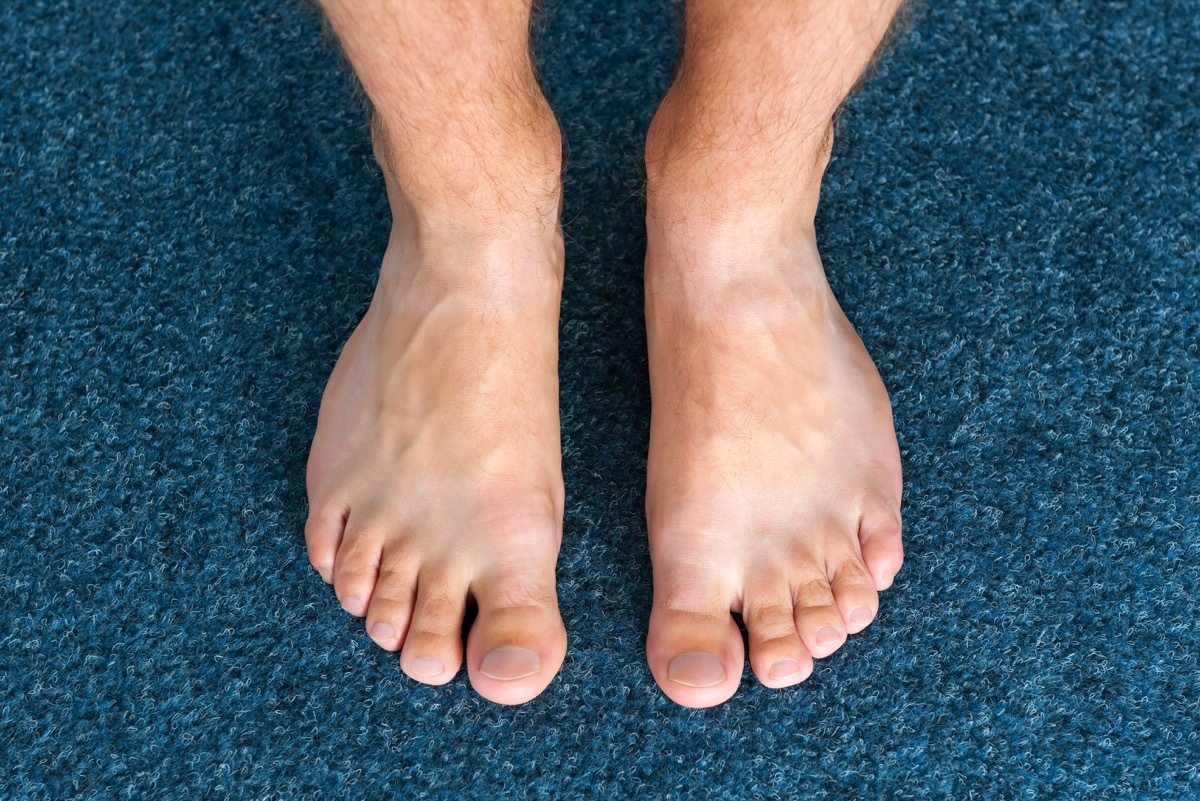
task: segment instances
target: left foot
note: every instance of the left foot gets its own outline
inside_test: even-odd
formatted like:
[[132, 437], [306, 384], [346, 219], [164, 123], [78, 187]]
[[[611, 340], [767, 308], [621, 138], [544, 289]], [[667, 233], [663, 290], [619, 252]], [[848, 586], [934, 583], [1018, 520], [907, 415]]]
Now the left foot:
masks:
[[655, 590], [646, 651], [651, 671], [667, 696], [687, 707], [721, 704], [735, 693], [744, 667], [743, 640], [730, 611], [742, 613], [749, 639], [750, 665], [761, 683], [774, 688], [796, 684], [812, 673], [812, 659], [828, 656], [876, 617], [879, 591], [889, 587], [902, 562], [900, 526], [901, 468], [888, 397], [875, 366], [829, 289], [818, 253], [813, 225], [820, 179], [827, 159], [829, 136], [814, 136], [787, 165], [778, 150], [757, 155], [752, 146], [694, 147], [686, 140], [697, 128], [682, 117], [678, 86], [657, 115], [646, 146], [649, 178], [646, 314], [653, 404], [646, 505]]

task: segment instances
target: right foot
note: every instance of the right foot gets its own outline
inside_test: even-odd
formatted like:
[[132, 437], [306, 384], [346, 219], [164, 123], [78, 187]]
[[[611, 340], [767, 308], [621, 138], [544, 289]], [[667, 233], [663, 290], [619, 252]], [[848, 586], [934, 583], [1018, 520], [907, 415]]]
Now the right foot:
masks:
[[[308, 467], [310, 515], [305, 531], [310, 560], [349, 613], [364, 618], [367, 632], [380, 647], [400, 653], [400, 666], [413, 680], [436, 685], [452, 680], [464, 659], [462, 625], [469, 604], [479, 609], [464, 650], [472, 686], [486, 699], [510, 705], [539, 695], [558, 671], [565, 655], [566, 635], [557, 606], [554, 569], [561, 538], [564, 499], [558, 414], [557, 333], [563, 262], [557, 163], [552, 152], [546, 160], [550, 203], [541, 192], [534, 203], [521, 203], [525, 189], [497, 203], [483, 203], [480, 187], [462, 187], [430, 214], [427, 192], [403, 192], [416, 182], [388, 177], [395, 223], [371, 307], [345, 346], [325, 389]], [[491, 192], [499, 177], [480, 182]], [[471, 201], [448, 213], [457, 198]]]
[[[647, 638], [647, 660], [660, 687], [673, 700], [690, 708], [720, 704], [735, 692], [743, 671], [745, 646], [730, 612], [743, 614], [752, 668], [763, 685], [777, 689], [803, 681], [813, 670], [813, 659], [828, 656], [875, 618], [879, 592], [890, 585], [904, 558], [900, 532], [901, 466], [887, 393], [876, 367], [828, 287], [818, 250], [814, 223], [821, 179], [828, 157], [829, 136], [787, 142], [788, 119], [769, 121], [766, 105], [747, 115], [724, 84], [694, 83], [686, 77], [674, 87], [656, 116], [647, 139], [648, 223], [645, 294], [652, 405], [646, 503], [655, 597]], [[739, 113], [715, 114], [722, 100]], [[736, 123], [753, 118], [750, 130]]]

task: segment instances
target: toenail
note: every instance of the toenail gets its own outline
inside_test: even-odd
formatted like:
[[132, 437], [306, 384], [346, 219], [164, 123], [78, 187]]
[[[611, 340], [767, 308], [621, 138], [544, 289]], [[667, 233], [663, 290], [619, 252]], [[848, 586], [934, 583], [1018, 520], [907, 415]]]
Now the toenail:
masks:
[[482, 660], [480, 672], [489, 677], [500, 680], [514, 680], [538, 673], [541, 669], [541, 662], [538, 654], [529, 649], [516, 646], [501, 646], [490, 651]]
[[870, 610], [865, 608], [860, 608], [853, 611], [850, 616], [849, 622], [853, 625], [864, 625], [870, 622], [873, 616]]
[[326, 568], [314, 568], [318, 573], [324, 582], [328, 584], [332, 584], [332, 579], [330, 570]]
[[816, 633], [815, 638], [817, 645], [825, 645], [837, 642], [841, 639], [841, 635], [835, 628], [826, 626], [821, 628]]
[[381, 621], [376, 623], [373, 627], [371, 631], [373, 637], [378, 640], [389, 641], [389, 642], [395, 638], [395, 630], [390, 624]]
[[798, 672], [799, 668], [798, 663], [794, 660], [780, 660], [772, 665], [769, 671], [769, 679], [774, 680], [779, 680], [787, 678]]
[[688, 686], [703, 688], [713, 686], [726, 680], [726, 671], [720, 659], [711, 653], [693, 652], [681, 654], [672, 659], [668, 667], [668, 680]]
[[438, 659], [430, 657], [421, 657], [413, 659], [410, 668], [411, 673], [421, 676], [430, 677], [436, 676], [442, 673], [444, 669], [443, 663]]
[[357, 616], [362, 616], [365, 610], [363, 602], [356, 596], [352, 596], [345, 597], [341, 602], [342, 606], [351, 614]]

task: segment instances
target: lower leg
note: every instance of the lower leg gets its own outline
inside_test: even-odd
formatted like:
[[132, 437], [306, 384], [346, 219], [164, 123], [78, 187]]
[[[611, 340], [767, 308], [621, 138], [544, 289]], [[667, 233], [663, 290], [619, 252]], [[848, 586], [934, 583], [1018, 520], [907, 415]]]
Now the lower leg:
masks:
[[393, 209], [399, 222], [454, 227], [482, 220], [493, 223], [536, 215], [541, 221], [556, 222], [560, 195], [561, 142], [558, 126], [536, 79], [529, 49], [530, 0], [418, 0], [321, 0], [323, 7], [373, 107], [372, 132], [380, 164], [405, 202], [401, 209]]
[[707, 217], [715, 220], [751, 217], [760, 205], [775, 210], [788, 203], [806, 212], [800, 223], [815, 209], [819, 184], [830, 146], [832, 117], [860, 78], [885, 35], [902, 0], [858, 0], [846, 3], [824, 3], [817, 0], [688, 0], [685, 45], [677, 77], [654, 120], [647, 142], [646, 157], [651, 199], [686, 198], [689, 205], [703, 206]]
[[557, 326], [564, 254], [559, 222], [561, 153], [558, 127], [537, 84], [528, 52], [529, 0], [396, 2], [387, 0], [324, 0], [323, 6], [375, 110], [371, 129], [393, 212], [392, 230], [372, 305], [344, 348], [326, 388], [308, 466], [310, 516], [305, 530], [310, 559], [349, 613], [364, 617], [369, 634], [382, 648], [401, 651], [400, 665], [413, 679], [437, 685], [452, 680], [464, 658], [461, 631], [467, 604], [479, 606], [464, 652], [472, 684], [483, 696], [505, 704], [525, 701], [542, 691], [562, 664], [566, 640], [555, 597], [554, 567], [561, 538], [563, 496], [557, 403]]
[[900, 565], [900, 464], [887, 395], [871, 360], [828, 289], [817, 248], [813, 223], [836, 110], [861, 76], [889, 26], [900, 0], [825, 3], [818, 0], [689, 0], [684, 54], [677, 79], [656, 115], [647, 139], [648, 243], [645, 283], [653, 408], [646, 511], [655, 579], [655, 600], [647, 646], [651, 670], [668, 696], [691, 707], [720, 703], [735, 691], [743, 666], [743, 642], [729, 611], [742, 612], [749, 636], [751, 666], [762, 683], [776, 688], [802, 681], [812, 670], [812, 658], [830, 654], [876, 615], [877, 591], [888, 587]]

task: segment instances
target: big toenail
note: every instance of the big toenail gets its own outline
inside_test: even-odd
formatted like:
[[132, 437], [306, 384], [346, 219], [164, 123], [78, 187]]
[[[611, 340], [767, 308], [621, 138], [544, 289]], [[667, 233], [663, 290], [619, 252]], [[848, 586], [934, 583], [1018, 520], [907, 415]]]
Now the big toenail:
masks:
[[430, 657], [419, 657], [412, 661], [410, 669], [413, 674], [429, 677], [436, 676], [442, 673], [444, 669], [443, 663], [438, 659]]
[[538, 654], [531, 650], [516, 646], [501, 646], [490, 651], [482, 660], [480, 671], [486, 676], [500, 680], [516, 680], [536, 673], [541, 670], [541, 662]]
[[826, 626], [819, 629], [816, 633], [815, 637], [817, 645], [825, 645], [837, 642], [841, 638], [839, 632], [834, 628]]
[[870, 622], [873, 616], [869, 609], [864, 608], [860, 608], [853, 611], [850, 616], [850, 623], [853, 625], [864, 625]]
[[395, 630], [390, 624], [381, 621], [376, 623], [371, 630], [373, 637], [378, 640], [391, 641], [395, 636]]
[[356, 616], [362, 616], [365, 610], [363, 602], [356, 596], [351, 595], [341, 600], [342, 605], [346, 611]]
[[668, 680], [688, 686], [702, 688], [714, 686], [726, 680], [726, 671], [720, 659], [711, 653], [692, 652], [678, 655], [670, 661], [668, 668]]
[[781, 660], [772, 665], [769, 672], [769, 679], [774, 680], [780, 680], [791, 676], [798, 672], [799, 668], [798, 663], [794, 660]]

